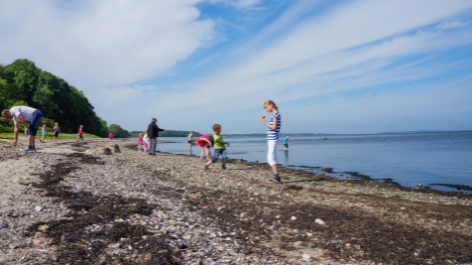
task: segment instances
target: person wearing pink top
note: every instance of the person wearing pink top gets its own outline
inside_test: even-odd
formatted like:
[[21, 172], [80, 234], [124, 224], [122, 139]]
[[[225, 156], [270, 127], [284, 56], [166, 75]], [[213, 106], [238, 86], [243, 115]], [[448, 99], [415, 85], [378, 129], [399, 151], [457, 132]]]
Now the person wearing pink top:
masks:
[[209, 161], [211, 160], [210, 156], [211, 157], [210, 149], [213, 144], [213, 136], [211, 135], [205, 135], [197, 138], [193, 143], [195, 145], [199, 145], [201, 149], [201, 152], [200, 161], [203, 161], [204, 153], [205, 152], [206, 152], [207, 160]]
[[141, 152], [141, 146], [143, 143], [143, 136], [142, 138], [143, 134], [141, 133], [139, 134], [138, 143], [138, 151]]
[[113, 134], [111, 132], [109, 135], [109, 140], [111, 144], [113, 138]]

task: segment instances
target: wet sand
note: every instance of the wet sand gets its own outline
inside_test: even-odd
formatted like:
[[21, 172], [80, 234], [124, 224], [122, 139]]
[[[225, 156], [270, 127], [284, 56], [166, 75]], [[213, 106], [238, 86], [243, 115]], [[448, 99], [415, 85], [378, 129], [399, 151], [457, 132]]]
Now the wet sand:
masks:
[[84, 144], [65, 140], [56, 145], [49, 143], [38, 145], [38, 153], [17, 155], [11, 148], [1, 148], [0, 177], [3, 183], [0, 188], [0, 264], [222, 264], [380, 264], [466, 264], [472, 262], [472, 195], [463, 193], [448, 193], [431, 190], [399, 188], [369, 181], [339, 180], [302, 170], [280, 169], [284, 185], [267, 183], [271, 173], [268, 165], [231, 160], [223, 171], [219, 162], [204, 171], [198, 157], [160, 153], [155, 156], [147, 156], [135, 149], [135, 144], [128, 141], [112, 141], [120, 146], [121, 152], [110, 155], [86, 155], [85, 151], [110, 145], [107, 140], [87, 140]]

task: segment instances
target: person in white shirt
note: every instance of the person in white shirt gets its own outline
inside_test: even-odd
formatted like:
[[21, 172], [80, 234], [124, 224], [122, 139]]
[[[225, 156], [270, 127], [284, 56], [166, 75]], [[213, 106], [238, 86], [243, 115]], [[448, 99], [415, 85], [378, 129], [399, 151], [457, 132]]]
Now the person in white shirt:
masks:
[[194, 132], [192, 130], [188, 136], [187, 135], [189, 147], [189, 155], [191, 155], [191, 154], [193, 143], [192, 139], [193, 137]]
[[[25, 151], [36, 151], [35, 146], [35, 138], [38, 129], [42, 121], [43, 115], [41, 111], [27, 106], [15, 106], [10, 109], [6, 109], [2, 111], [2, 117], [8, 120], [13, 119], [15, 127], [14, 128], [14, 139], [13, 146], [17, 146], [19, 127], [20, 122], [24, 125], [25, 129], [24, 133], [28, 136], [28, 148], [22, 150]], [[28, 126], [25, 121], [30, 121], [30, 125]]]

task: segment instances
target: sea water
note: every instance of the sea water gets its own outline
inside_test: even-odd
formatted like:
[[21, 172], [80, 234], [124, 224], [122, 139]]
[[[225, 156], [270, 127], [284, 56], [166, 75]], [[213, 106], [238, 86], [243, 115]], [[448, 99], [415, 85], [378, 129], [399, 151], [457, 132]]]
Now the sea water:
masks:
[[[374, 179], [390, 179], [403, 186], [416, 187], [418, 183], [425, 186], [437, 183], [457, 185], [458, 184], [472, 186], [472, 131], [463, 131], [459, 132], [421, 133], [352, 135], [338, 135], [322, 136], [290, 135], [289, 143], [289, 150], [285, 153], [282, 138], [279, 140], [277, 156], [279, 164], [287, 167], [308, 169], [316, 171], [316, 168], [307, 168], [302, 166], [332, 168], [335, 173], [329, 175], [342, 178], [341, 174], [345, 177], [350, 175], [340, 172], [356, 172]], [[248, 161], [266, 163], [267, 149], [267, 142], [264, 136], [223, 136], [224, 140], [232, 144], [227, 149], [228, 157], [234, 159], [243, 159]], [[189, 146], [186, 138], [159, 138], [159, 142], [168, 142], [164, 144], [158, 144], [157, 151], [184, 154], [189, 154]], [[442, 190], [457, 190], [448, 187], [432, 185], [431, 188]], [[200, 147], [195, 145], [192, 149], [192, 155], [200, 155]]]

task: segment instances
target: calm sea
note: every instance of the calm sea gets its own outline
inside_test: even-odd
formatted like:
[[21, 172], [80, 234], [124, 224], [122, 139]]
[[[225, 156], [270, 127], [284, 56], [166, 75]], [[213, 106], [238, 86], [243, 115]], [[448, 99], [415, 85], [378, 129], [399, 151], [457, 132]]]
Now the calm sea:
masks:
[[[334, 168], [330, 175], [341, 178], [350, 176], [341, 172], [356, 172], [374, 179], [389, 179], [403, 186], [415, 187], [419, 184], [428, 185], [434, 189], [449, 191], [457, 190], [449, 187], [430, 185], [435, 183], [472, 186], [472, 131], [457, 132], [425, 133], [356, 135], [310, 136], [303, 136], [291, 135], [289, 151], [285, 153], [282, 140], [279, 140], [277, 156], [278, 162], [284, 166], [316, 171], [320, 169], [303, 167], [303, 166], [327, 168]], [[231, 146], [227, 150], [229, 158], [246, 160], [266, 163], [267, 143], [264, 136], [249, 136], [245, 137], [227, 136], [223, 140], [230, 142]], [[168, 143], [158, 145], [157, 149], [163, 152], [182, 154], [189, 154], [189, 148], [186, 138], [159, 138], [159, 141]], [[192, 155], [200, 155], [200, 147], [192, 147]]]

